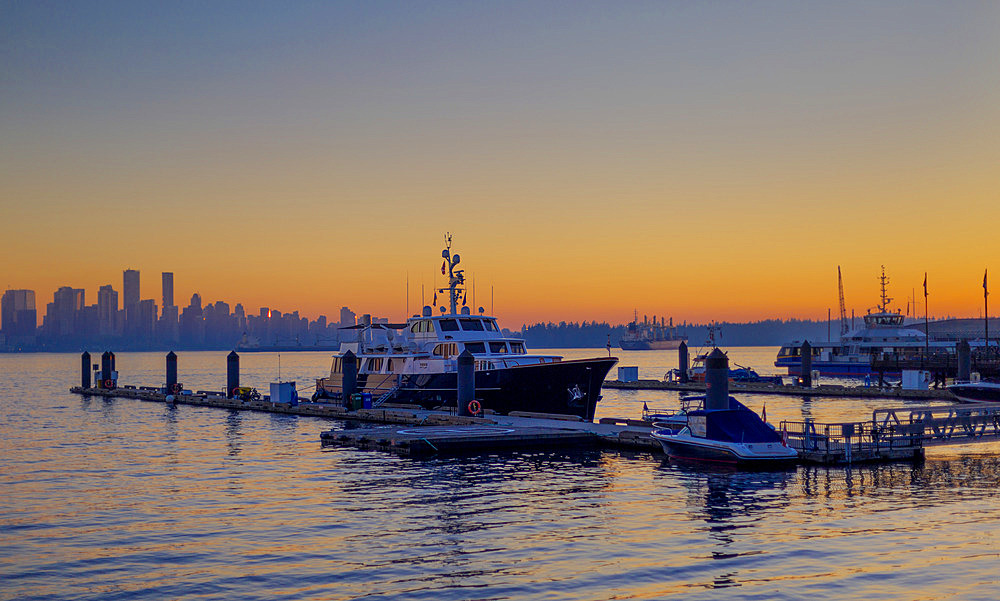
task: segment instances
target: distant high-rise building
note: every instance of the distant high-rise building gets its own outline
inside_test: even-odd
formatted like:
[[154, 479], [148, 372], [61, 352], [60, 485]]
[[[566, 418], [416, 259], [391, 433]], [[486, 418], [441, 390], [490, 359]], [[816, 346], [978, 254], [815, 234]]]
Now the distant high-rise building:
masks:
[[164, 311], [169, 307], [174, 305], [174, 291], [173, 272], [162, 272], [162, 307]]
[[98, 293], [97, 309], [98, 313], [98, 333], [102, 336], [118, 336], [121, 332], [118, 305], [118, 292], [113, 289], [112, 285], [100, 286]]
[[171, 272], [162, 272], [162, 306], [160, 318], [157, 324], [157, 334], [160, 340], [168, 342], [174, 342], [178, 340], [179, 336], [179, 309], [174, 303], [174, 274]]
[[35, 292], [31, 290], [6, 290], [0, 302], [0, 329], [6, 336], [8, 343], [14, 342], [18, 339], [24, 337], [34, 337], [37, 324], [37, 314], [35, 304]]
[[137, 306], [136, 314], [137, 318], [136, 331], [136, 335], [147, 342], [153, 335], [157, 318], [157, 308], [154, 299], [140, 300]]
[[136, 313], [140, 297], [140, 274], [138, 270], [127, 269], [123, 273], [123, 307], [125, 315], [125, 328], [126, 334], [135, 335], [138, 327], [138, 317]]
[[347, 307], [346, 306], [341, 308], [340, 313], [340, 326], [343, 327], [353, 326], [356, 325], [356, 314]]
[[61, 287], [54, 293], [53, 302], [48, 304], [46, 314], [43, 321], [43, 327], [47, 335], [61, 337], [76, 335], [76, 324], [78, 312], [82, 311], [85, 305], [85, 289], [76, 289], [69, 287]]

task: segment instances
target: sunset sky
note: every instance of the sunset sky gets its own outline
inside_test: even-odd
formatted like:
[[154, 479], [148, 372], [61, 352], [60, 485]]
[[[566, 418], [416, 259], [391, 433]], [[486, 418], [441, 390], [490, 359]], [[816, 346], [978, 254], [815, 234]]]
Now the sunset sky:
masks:
[[0, 2], [0, 288], [34, 288], [40, 316], [58, 286], [86, 287], [89, 304], [104, 283], [121, 290], [124, 268], [142, 270], [142, 297], [160, 300], [160, 271], [174, 271], [177, 305], [198, 291], [205, 299], [333, 317], [343, 304], [359, 312], [403, 318], [409, 276], [411, 314], [440, 278], [440, 251], [447, 231], [476, 283], [476, 303], [490, 309], [490, 290], [503, 325], [565, 320], [629, 321], [634, 310], [688, 321], [815, 318], [837, 313], [837, 265], [842, 266], [848, 307], [862, 313], [877, 303], [879, 266], [885, 264], [899, 309], [929, 273], [931, 315], [980, 316], [984, 268], [1000, 293], [1000, 3], [996, 2], [44, 2]]

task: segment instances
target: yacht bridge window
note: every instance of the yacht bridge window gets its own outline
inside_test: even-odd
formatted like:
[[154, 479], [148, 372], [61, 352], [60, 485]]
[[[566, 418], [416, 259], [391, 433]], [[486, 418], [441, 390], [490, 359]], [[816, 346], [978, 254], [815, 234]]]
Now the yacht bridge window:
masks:
[[490, 352], [497, 354], [507, 354], [507, 347], [505, 342], [489, 342]]
[[434, 356], [439, 356], [447, 358], [454, 355], [458, 355], [457, 347], [457, 343], [445, 343], [436, 345], [433, 352]]
[[522, 342], [511, 342], [510, 345], [511, 353], [516, 354], [524, 354], [526, 353], [524, 345]]
[[484, 329], [483, 322], [478, 319], [467, 318], [463, 318], [459, 320], [462, 330], [467, 331], [483, 331]]
[[454, 319], [442, 319], [438, 321], [438, 325], [441, 331], [459, 331], [458, 321]]
[[427, 332], [432, 333], [435, 331], [434, 328], [433, 321], [429, 320], [421, 320], [411, 325], [410, 330], [413, 333], [423, 333]]
[[486, 353], [486, 348], [485, 343], [481, 342], [469, 342], [465, 343], [465, 349], [474, 354], [482, 354]]
[[486, 331], [498, 331], [495, 321], [491, 319], [487, 319], [483, 321]]

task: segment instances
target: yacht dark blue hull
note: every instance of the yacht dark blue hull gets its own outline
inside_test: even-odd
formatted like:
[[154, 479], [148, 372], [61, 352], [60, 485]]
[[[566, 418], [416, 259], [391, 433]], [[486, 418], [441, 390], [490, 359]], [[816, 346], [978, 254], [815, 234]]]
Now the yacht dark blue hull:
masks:
[[[575, 415], [592, 422], [605, 377], [617, 361], [615, 357], [551, 362], [498, 369], [477, 371], [475, 375], [476, 397], [484, 408], [503, 414], [519, 411]], [[457, 372], [405, 376], [392, 401], [420, 404], [428, 409], [438, 406], [455, 406], [457, 399]]]

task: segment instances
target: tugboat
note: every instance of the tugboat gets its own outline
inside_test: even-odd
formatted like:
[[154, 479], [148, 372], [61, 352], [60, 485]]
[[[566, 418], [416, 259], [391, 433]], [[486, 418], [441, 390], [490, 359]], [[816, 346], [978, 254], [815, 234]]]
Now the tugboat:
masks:
[[781, 436], [757, 414], [728, 394], [728, 359], [717, 347], [707, 358], [707, 393], [703, 398], [705, 408], [686, 411], [686, 424], [678, 430], [671, 428], [664, 428], [653, 431], [650, 435], [660, 443], [665, 453], [672, 458], [749, 467], [791, 464], [798, 460], [798, 452], [786, 446]]
[[475, 356], [475, 393], [479, 408], [502, 414], [518, 411], [575, 415], [592, 422], [605, 377], [619, 359], [615, 357], [567, 360], [557, 355], [528, 354], [523, 339], [503, 335], [495, 317], [484, 315], [481, 307], [475, 316], [466, 305], [464, 269], [456, 269], [461, 260], [459, 254], [451, 252], [451, 237], [449, 233], [442, 255], [442, 273], [448, 275], [449, 286], [435, 290], [447, 295], [448, 307], [440, 306], [441, 315], [435, 315], [431, 306], [424, 306], [421, 314], [408, 318], [405, 323], [375, 323], [366, 315], [358, 325], [345, 328], [356, 331], [357, 341], [341, 343], [340, 351], [334, 358], [329, 377], [317, 379], [315, 398], [339, 399], [342, 395], [345, 360], [357, 360], [357, 392], [372, 394], [373, 407], [387, 401], [413, 403], [431, 409], [440, 406], [457, 406], [457, 357], [466, 350]]

